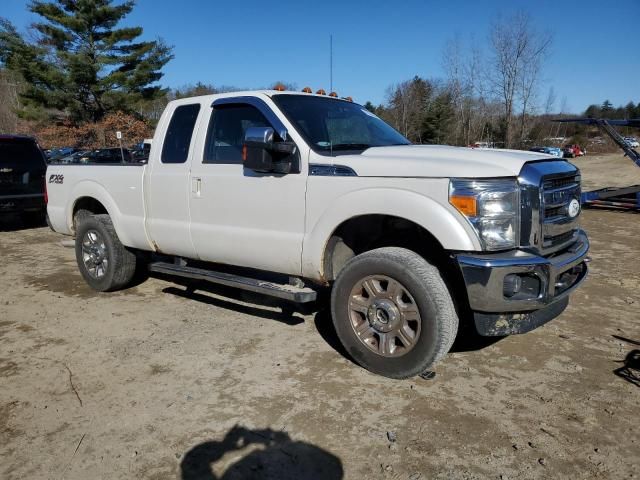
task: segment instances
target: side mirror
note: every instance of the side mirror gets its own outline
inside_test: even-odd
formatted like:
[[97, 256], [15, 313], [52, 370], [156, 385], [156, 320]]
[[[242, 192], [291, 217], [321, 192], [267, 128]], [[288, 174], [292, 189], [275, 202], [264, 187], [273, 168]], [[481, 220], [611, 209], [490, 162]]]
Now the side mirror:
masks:
[[275, 131], [270, 127], [251, 127], [246, 130], [242, 151], [243, 167], [259, 172], [290, 173], [292, 165], [291, 156], [298, 152], [295, 144], [291, 142], [278, 142], [274, 141]]

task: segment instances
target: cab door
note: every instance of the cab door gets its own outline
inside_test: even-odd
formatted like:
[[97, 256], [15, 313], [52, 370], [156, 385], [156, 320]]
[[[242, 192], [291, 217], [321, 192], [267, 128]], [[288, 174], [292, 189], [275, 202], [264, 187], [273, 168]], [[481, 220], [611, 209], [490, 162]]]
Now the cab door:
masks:
[[156, 132], [149, 162], [149, 175], [145, 178], [146, 214], [146, 228], [151, 242], [159, 252], [191, 258], [196, 258], [196, 253], [191, 240], [189, 207], [191, 187], [190, 182], [190, 171], [193, 153], [193, 144], [197, 134], [198, 118], [202, 110], [200, 103], [183, 103], [164, 113], [171, 119], [161, 119], [160, 125], [164, 126], [164, 130]]
[[242, 162], [242, 146], [246, 128], [270, 126], [277, 132], [283, 132], [283, 125], [264, 100], [254, 97], [238, 97], [214, 102], [206, 132], [200, 131], [201, 139], [195, 153], [191, 170], [192, 191], [190, 205], [192, 241], [199, 258], [203, 260], [297, 275], [301, 270], [301, 255], [304, 230], [306, 170], [298, 165], [297, 173], [282, 174], [260, 173], [244, 168]]

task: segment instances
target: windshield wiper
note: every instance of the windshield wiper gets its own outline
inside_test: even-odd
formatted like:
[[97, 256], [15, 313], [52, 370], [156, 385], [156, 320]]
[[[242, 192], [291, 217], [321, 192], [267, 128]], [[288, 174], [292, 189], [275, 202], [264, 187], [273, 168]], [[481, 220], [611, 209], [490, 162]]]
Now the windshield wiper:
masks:
[[340, 144], [335, 144], [331, 147], [328, 147], [335, 151], [338, 150], [363, 150], [371, 147], [371, 145], [362, 143], [344, 143]]

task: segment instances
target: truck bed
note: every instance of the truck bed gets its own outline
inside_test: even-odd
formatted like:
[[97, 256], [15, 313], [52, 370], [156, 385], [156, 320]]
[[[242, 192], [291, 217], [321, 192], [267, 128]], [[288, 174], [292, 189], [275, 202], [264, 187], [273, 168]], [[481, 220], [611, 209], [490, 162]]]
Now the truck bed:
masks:
[[129, 164], [90, 164], [78, 165], [50, 164], [47, 169], [46, 182], [48, 201], [47, 209], [51, 226], [55, 231], [69, 235], [73, 235], [73, 211], [81, 207], [84, 195], [94, 198], [103, 204], [108, 213], [114, 220], [118, 236], [123, 244], [130, 247], [149, 250], [151, 247], [145, 231], [144, 176], [147, 165], [139, 163]]

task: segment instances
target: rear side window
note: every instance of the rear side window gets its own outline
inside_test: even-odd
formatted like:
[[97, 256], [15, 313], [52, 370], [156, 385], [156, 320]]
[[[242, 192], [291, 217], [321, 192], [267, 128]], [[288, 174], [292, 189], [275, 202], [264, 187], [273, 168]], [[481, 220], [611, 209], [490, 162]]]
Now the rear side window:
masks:
[[196, 121], [200, 108], [200, 104], [191, 104], [189, 105], [183, 105], [176, 108], [170, 121], [163, 145], [161, 159], [162, 163], [185, 163], [187, 159], [191, 140]]
[[0, 166], [7, 166], [7, 165], [24, 167], [34, 169], [41, 169], [45, 168], [45, 163], [41, 152], [36, 144], [33, 140], [19, 139], [10, 139], [6, 140], [0, 140]]

